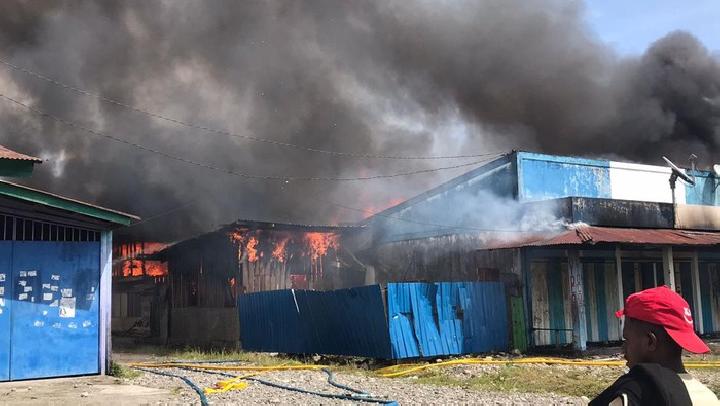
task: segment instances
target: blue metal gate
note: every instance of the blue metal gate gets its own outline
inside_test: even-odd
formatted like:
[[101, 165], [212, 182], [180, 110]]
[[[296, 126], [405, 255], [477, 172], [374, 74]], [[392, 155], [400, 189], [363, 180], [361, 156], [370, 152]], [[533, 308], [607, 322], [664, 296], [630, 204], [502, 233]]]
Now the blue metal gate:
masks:
[[[1, 243], [0, 248], [0, 274], [6, 273], [4, 314], [0, 316], [0, 322], [10, 327], [0, 331], [0, 346], [9, 344], [9, 363], [5, 352], [0, 352], [0, 380], [15, 380], [99, 373], [99, 305], [100, 242], [50, 242], [16, 241]], [[2, 262], [6, 247], [11, 244], [11, 261]], [[1, 371], [9, 371], [9, 376], [3, 376]]]
[[11, 295], [10, 288], [12, 285], [11, 261], [12, 255], [12, 242], [0, 241], [0, 381], [5, 381], [9, 379], [10, 373], [9, 367], [10, 359], [10, 342], [11, 316], [10, 312], [11, 308], [9, 299]]

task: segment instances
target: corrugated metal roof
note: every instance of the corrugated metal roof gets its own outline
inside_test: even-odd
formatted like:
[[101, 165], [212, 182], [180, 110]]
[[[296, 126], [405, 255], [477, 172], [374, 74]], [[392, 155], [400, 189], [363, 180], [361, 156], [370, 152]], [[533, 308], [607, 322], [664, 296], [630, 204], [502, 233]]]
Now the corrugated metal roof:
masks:
[[36, 157], [31, 156], [19, 153], [11, 150], [1, 145], [0, 146], [0, 159], [8, 159], [13, 160], [30, 161], [40, 163], [43, 161]]
[[695, 246], [711, 246], [720, 245], [720, 232], [713, 232], [670, 229], [647, 229], [619, 228], [584, 226], [575, 226], [551, 235], [526, 235], [513, 239], [490, 244], [482, 249], [496, 249], [571, 245], [592, 245], [604, 243], [617, 243], [633, 245], [672, 245]]

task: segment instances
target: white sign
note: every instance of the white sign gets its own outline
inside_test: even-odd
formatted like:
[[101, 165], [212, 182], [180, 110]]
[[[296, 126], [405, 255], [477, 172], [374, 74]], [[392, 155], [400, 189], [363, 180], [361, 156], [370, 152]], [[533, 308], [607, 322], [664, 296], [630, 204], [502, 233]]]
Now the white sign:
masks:
[[60, 301], [59, 312], [59, 316], [63, 318], [74, 318], [76, 314], [76, 298], [61, 298]]
[[53, 299], [53, 294], [51, 293], [44, 293], [43, 296], [43, 300], [46, 301], [52, 301]]

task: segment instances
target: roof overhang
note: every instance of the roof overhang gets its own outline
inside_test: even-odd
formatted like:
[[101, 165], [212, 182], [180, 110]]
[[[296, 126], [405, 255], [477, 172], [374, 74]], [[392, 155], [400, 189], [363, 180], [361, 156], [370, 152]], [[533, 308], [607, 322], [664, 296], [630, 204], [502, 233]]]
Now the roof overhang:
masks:
[[516, 235], [503, 240], [497, 240], [488, 244], [481, 250], [506, 249], [536, 247], [588, 247], [605, 244], [640, 245], [665, 246], [710, 247], [720, 246], [720, 232], [670, 229], [648, 229], [577, 226], [553, 233]]
[[0, 180], [0, 196], [23, 204], [24, 211], [52, 211], [54, 215], [85, 222], [92, 222], [103, 228], [115, 228], [129, 225], [134, 221], [138, 221], [139, 217], [129, 214], [76, 200], [9, 182]]

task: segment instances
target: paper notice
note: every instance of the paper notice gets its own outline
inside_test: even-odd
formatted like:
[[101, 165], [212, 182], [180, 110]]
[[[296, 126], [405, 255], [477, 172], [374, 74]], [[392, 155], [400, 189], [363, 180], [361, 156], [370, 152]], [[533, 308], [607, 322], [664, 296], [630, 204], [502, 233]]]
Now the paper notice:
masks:
[[86, 320], [84, 322], [83, 320], [82, 326], [85, 328], [89, 327], [93, 324], [90, 321]]
[[5, 300], [4, 298], [0, 298], [0, 307], [4, 307], [5, 305]]
[[32, 290], [32, 286], [24, 286], [24, 292], [31, 292]]
[[96, 296], [92, 293], [86, 295], [86, 301], [92, 302]]
[[3, 314], [3, 308], [0, 308], [0, 315]]
[[58, 286], [52, 286], [51, 285], [50, 290], [54, 292], [58, 291]]
[[26, 286], [27, 282], [24, 280], [19, 280], [18, 283], [18, 285], [22, 286]]
[[4, 282], [5, 281], [5, 277], [6, 277], [4, 273], [0, 273], [0, 282]]
[[44, 326], [44, 322], [39, 320], [37, 320], [32, 324], [36, 327], [42, 327]]
[[25, 277], [27, 276], [27, 272], [25, 271], [20, 271], [19, 273], [19, 277]]
[[61, 294], [63, 298], [69, 298], [73, 296], [72, 293], [72, 289], [68, 288], [63, 288], [65, 289], [61, 289]]
[[47, 316], [48, 312], [47, 310], [43, 310], [42, 314], [44, 315], [42, 316]]
[[65, 318], [74, 318], [76, 313], [76, 298], [64, 298], [60, 299], [59, 312], [59, 316]]
[[53, 302], [49, 304], [49, 307], [58, 307], [58, 300], [54, 300]]
[[46, 301], [51, 301], [55, 298], [54, 297], [53, 293], [44, 293], [43, 296], [43, 300]]
[[77, 329], [77, 323], [73, 322], [69, 322], [71, 323], [68, 323], [68, 328], [75, 329]]
[[89, 291], [94, 293], [95, 291], [95, 287], [93, 286], [89, 289], [91, 290]]
[[36, 277], [37, 275], [37, 271], [28, 271], [27, 274], [28, 277]]
[[42, 289], [48, 289], [48, 291], [51, 287], [51, 285], [49, 284], [42, 284]]
[[62, 324], [58, 322], [54, 323], [53, 323], [52, 327], [58, 329], [62, 327]]
[[52, 276], [51, 274], [51, 280], [59, 281], [60, 280], [60, 276], [58, 275], [53, 274]]
[[0, 287], [0, 296], [3, 296], [4, 294], [4, 287]]
[[27, 300], [27, 296], [28, 297], [27, 293], [20, 293], [18, 296], [18, 300], [23, 301], [23, 300]]

